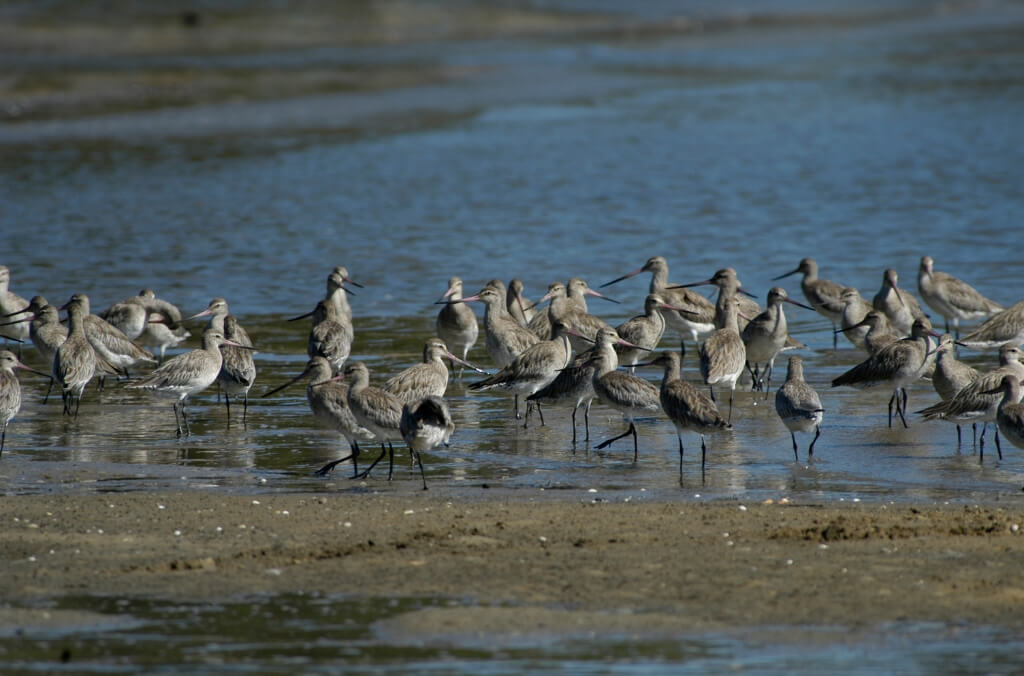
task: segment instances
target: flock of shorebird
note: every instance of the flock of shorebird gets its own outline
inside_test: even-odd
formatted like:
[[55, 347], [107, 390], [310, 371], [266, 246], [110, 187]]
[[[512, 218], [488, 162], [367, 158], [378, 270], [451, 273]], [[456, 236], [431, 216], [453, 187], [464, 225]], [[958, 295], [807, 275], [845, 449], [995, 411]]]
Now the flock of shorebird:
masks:
[[[522, 281], [491, 281], [476, 294], [465, 297], [461, 278], [451, 277], [436, 320], [436, 335], [425, 342], [422, 362], [393, 376], [380, 387], [371, 386], [367, 365], [349, 360], [354, 334], [347, 294], [355, 283], [344, 267], [336, 267], [327, 277], [327, 294], [311, 312], [292, 321], [312, 317], [306, 369], [292, 380], [262, 395], [266, 397], [307, 378], [306, 394], [312, 415], [347, 438], [351, 453], [317, 470], [323, 476], [343, 462], [352, 461], [354, 477], [365, 477], [386, 454], [393, 474], [393, 441], [405, 441], [426, 485], [420, 453], [447, 442], [455, 429], [445, 396], [451, 364], [485, 373], [465, 360], [479, 337], [479, 321], [469, 304], [483, 303], [484, 346], [498, 371], [468, 386], [471, 391], [502, 390], [514, 394], [514, 416], [527, 426], [534, 410], [543, 424], [542, 404], [564, 403], [572, 406], [573, 444], [577, 438], [576, 412], [583, 407], [586, 441], [590, 439], [589, 410], [595, 398], [620, 411], [628, 425], [626, 432], [598, 444], [598, 450], [632, 435], [635, 462], [639, 451], [635, 418], [664, 413], [676, 427], [682, 473], [684, 430], [699, 433], [704, 473], [707, 433], [731, 427], [734, 390], [743, 373], [749, 373], [752, 389], [769, 394], [775, 360], [782, 352], [806, 347], [789, 335], [783, 304], [790, 303], [819, 313], [833, 322], [835, 341], [840, 333], [868, 354], [865, 360], [833, 380], [831, 386], [890, 387], [889, 427], [895, 411], [906, 427], [907, 385], [929, 377], [942, 401], [919, 413], [956, 423], [959, 443], [961, 424], [982, 422], [981, 459], [988, 422], [996, 423], [996, 445], [1001, 458], [1000, 432], [1015, 445], [1024, 448], [1024, 409], [1022, 405], [1024, 300], [1006, 310], [954, 276], [934, 270], [931, 256], [921, 258], [917, 287], [924, 302], [945, 321], [947, 334], [937, 334], [915, 297], [899, 285], [896, 270], [885, 270], [880, 290], [869, 304], [855, 288], [819, 278], [817, 263], [809, 257], [779, 279], [799, 273], [806, 305], [790, 298], [782, 287], [770, 288], [764, 310], [751, 297], [730, 267], [703, 281], [680, 285], [670, 283], [667, 260], [655, 255], [639, 269], [604, 284], [602, 288], [648, 271], [652, 275], [643, 313], [614, 328], [588, 311], [586, 296], [610, 299], [578, 277], [552, 284], [536, 304], [525, 299]], [[173, 397], [178, 436], [191, 434], [185, 404], [189, 396], [219, 383], [230, 415], [231, 397], [243, 398], [243, 420], [256, 374], [252, 342], [221, 297], [191, 318], [147, 289], [93, 316], [86, 295], [77, 293], [58, 309], [38, 295], [27, 301], [9, 290], [10, 270], [0, 265], [0, 334], [19, 343], [30, 339], [50, 373], [30, 369], [11, 351], [0, 351], [0, 453], [9, 423], [21, 406], [21, 388], [14, 369], [30, 370], [60, 385], [65, 415], [76, 416], [84, 388], [95, 377], [128, 376], [128, 369], [159, 362], [143, 345], [160, 349], [159, 366], [126, 386]], [[824, 413], [818, 393], [804, 380], [801, 357], [790, 355], [786, 380], [775, 392], [776, 412], [791, 434], [794, 456], [799, 459], [796, 432], [815, 433], [806, 453], [811, 459]], [[708, 392], [680, 377], [682, 351], [655, 351], [668, 328], [696, 342], [701, 379]], [[999, 366], [982, 374], [957, 359], [956, 345], [978, 349], [999, 348]], [[190, 337], [183, 322], [210, 316], [200, 348], [163, 360], [164, 351]], [[381, 454], [360, 473], [360, 442], [380, 442]], [[664, 372], [660, 388], [634, 373], [639, 366], [659, 366]], [[729, 387], [729, 413], [719, 412], [714, 386]], [[719, 288], [715, 303], [690, 288], [706, 284]], [[961, 338], [959, 322], [986, 321]], [[520, 412], [520, 395], [526, 400], [525, 414]], [[67, 310], [66, 328], [58, 310]]]

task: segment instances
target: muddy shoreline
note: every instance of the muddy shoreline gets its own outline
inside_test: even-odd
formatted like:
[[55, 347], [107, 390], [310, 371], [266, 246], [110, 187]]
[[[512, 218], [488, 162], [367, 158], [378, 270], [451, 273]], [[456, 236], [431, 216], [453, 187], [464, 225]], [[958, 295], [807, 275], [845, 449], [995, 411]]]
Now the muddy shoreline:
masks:
[[1024, 593], [1020, 572], [1024, 559], [1024, 510], [1018, 507], [849, 504], [666, 503], [578, 501], [455, 501], [426, 496], [301, 494], [249, 496], [166, 492], [116, 495], [8, 496], [0, 504], [0, 519], [7, 525], [0, 537], [4, 570], [0, 590], [7, 603], [0, 625], [47, 625], [44, 613], [27, 618], [22, 610], [65, 595], [108, 595], [200, 601], [222, 600], [253, 594], [318, 592], [367, 597], [449, 597], [476, 601], [471, 607], [423, 610], [432, 621], [410, 618], [404, 631], [429, 632], [487, 627], [495, 631], [527, 631], [543, 624], [569, 631], [575, 626], [638, 631], [711, 630], [738, 626], [801, 625], [864, 627], [892, 621], [933, 621], [1024, 628], [1020, 606]]

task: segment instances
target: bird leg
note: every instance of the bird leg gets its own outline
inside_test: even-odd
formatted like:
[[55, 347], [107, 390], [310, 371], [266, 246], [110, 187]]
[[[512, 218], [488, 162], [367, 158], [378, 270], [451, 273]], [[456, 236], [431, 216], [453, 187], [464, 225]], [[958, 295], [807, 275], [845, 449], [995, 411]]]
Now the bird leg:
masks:
[[2, 455], [3, 448], [4, 448], [6, 432], [7, 424], [5, 422], [0, 430], [0, 455]]
[[898, 394], [898, 390], [894, 390], [893, 394], [889, 401], [888, 406], [888, 426], [891, 430], [892, 426], [892, 417], [894, 401], [895, 403], [896, 401], [897, 411], [899, 404], [897, 400]]
[[391, 481], [393, 476], [394, 454], [393, 446], [390, 440], [388, 440], [389, 467], [388, 481]]
[[1003, 458], [1001, 451], [1000, 439], [999, 434], [999, 428], [997, 424], [995, 427], [995, 441], [999, 460], [1002, 460]]
[[413, 456], [418, 464], [421, 473], [421, 477], [423, 484], [423, 490], [427, 490], [427, 485], [426, 485], [424, 469], [422, 461], [421, 454], [417, 452], [410, 449], [410, 451]]
[[574, 447], [577, 442], [576, 427], [576, 413], [578, 409], [578, 404], [573, 410], [571, 415], [572, 431], [572, 443]]
[[812, 460], [814, 445], [821, 433], [820, 430], [820, 426], [815, 426], [815, 435], [809, 447], [808, 454], [808, 461]]
[[682, 476], [683, 470], [683, 464], [684, 448], [681, 437], [677, 429], [677, 436], [679, 447], [679, 470], [680, 476]]
[[589, 434], [589, 411], [591, 406], [592, 400], [588, 400], [586, 406], [584, 415], [585, 423], [585, 441], [588, 443], [590, 439]]
[[371, 464], [367, 469], [362, 472], [354, 474], [352, 478], [354, 479], [359, 478], [367, 478], [369, 474], [376, 465], [383, 459], [387, 452], [387, 451], [382, 440], [381, 445], [381, 453]]
[[343, 457], [342, 458], [328, 463], [315, 472], [315, 476], [325, 476], [335, 468], [339, 464], [351, 459], [355, 468], [357, 469], [357, 461], [359, 453], [358, 443], [353, 442], [350, 446], [351, 453]]
[[979, 451], [979, 462], [980, 464], [983, 460], [985, 435], [987, 430], [987, 422], [985, 422], [983, 426], [982, 432], [980, 436]]
[[185, 436], [191, 436], [190, 425], [187, 416], [186, 407], [186, 403], [183, 399], [180, 404], [181, 413], [182, 421], [184, 422]]
[[731, 425], [731, 416], [733, 408], [733, 397], [734, 391], [731, 388], [729, 398], [729, 413], [727, 422]]
[[798, 451], [798, 447], [794, 432], [792, 430], [791, 432], [792, 446], [794, 451], [795, 461], [798, 462], [799, 460]]
[[49, 384], [46, 393], [42, 402], [44, 404], [46, 404], [51, 393], [54, 380], [52, 376], [51, 376]]
[[541, 426], [545, 426], [545, 422], [543, 416], [542, 409], [540, 403], [538, 402], [540, 401], [536, 402], [535, 403], [536, 410], [540, 418], [541, 422]]
[[706, 452], [706, 442], [703, 434], [701, 434], [701, 446], [702, 454], [701, 463], [702, 481], [702, 485], [705, 481], [705, 474]]
[[247, 420], [247, 391], [243, 395], [243, 426], [246, 424]]
[[962, 444], [961, 433], [961, 428], [960, 424], [956, 424], [957, 436], [957, 440], [958, 438], [957, 446], [958, 450], [960, 448]]
[[514, 398], [514, 415], [517, 420], [521, 418], [519, 410], [519, 395], [515, 393]]
[[635, 424], [631, 421], [628, 429], [623, 433], [598, 444], [596, 447], [599, 450], [606, 448], [616, 441], [632, 434], [633, 434], [635, 440]]

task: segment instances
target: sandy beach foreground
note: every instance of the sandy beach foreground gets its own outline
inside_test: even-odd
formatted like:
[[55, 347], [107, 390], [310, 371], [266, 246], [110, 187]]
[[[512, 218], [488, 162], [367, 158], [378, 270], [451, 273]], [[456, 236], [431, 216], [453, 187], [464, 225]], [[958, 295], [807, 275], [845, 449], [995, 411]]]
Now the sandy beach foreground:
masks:
[[890, 621], [942, 621], [1024, 628], [1024, 535], [1024, 509], [989, 506], [926, 506], [835, 503], [828, 505], [783, 504], [602, 502], [586, 497], [576, 501], [445, 500], [426, 495], [405, 496], [365, 494], [220, 495], [195, 492], [5, 497], [0, 503], [0, 556], [3, 562], [0, 593], [10, 606], [0, 611], [0, 629], [60, 622], [60, 616], [27, 610], [54, 596], [91, 594], [175, 599], [186, 601], [225, 599], [255, 593], [319, 592], [363, 596], [429, 596], [476, 600], [476, 604], [426, 610], [400, 621], [399, 630], [412, 634], [470, 631], [648, 631], [711, 630], [735, 626], [802, 625], [872, 626]]

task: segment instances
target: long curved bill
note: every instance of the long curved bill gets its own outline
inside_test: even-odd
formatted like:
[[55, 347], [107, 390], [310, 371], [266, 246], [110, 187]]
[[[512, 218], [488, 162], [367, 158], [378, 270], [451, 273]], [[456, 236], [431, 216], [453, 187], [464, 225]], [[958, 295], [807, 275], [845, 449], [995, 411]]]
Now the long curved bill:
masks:
[[800, 272], [799, 267], [797, 268], [774, 278], [770, 281], [776, 281], [790, 276], [799, 272]]
[[603, 288], [617, 283], [624, 280], [638, 275], [642, 273], [644, 269], [640, 268], [603, 284], [601, 284], [599, 288]]
[[52, 376], [50, 375], [34, 369], [19, 361], [15, 362], [14, 367], [20, 369], [30, 372], [43, 377], [52, 379]]
[[449, 352], [445, 352], [445, 356], [454, 362], [464, 366], [473, 370], [481, 374], [487, 374], [487, 372], [466, 361], [463, 360], [453, 354]]
[[706, 285], [710, 285], [714, 282], [710, 279], [700, 281], [685, 284], [671, 285], [664, 288], [669, 289], [674, 289], [691, 288], [697, 286]]
[[[0, 327], [5, 326], [9, 326], [19, 324], [30, 321], [34, 320], [37, 316], [35, 314], [31, 314], [24, 318], [15, 320], [10, 322], [0, 323]], [[6, 317], [13, 316], [11, 315], [3, 315]], [[11, 313], [14, 314], [20, 314], [18, 313]]]
[[221, 346], [228, 346], [251, 351], [255, 352], [256, 348], [252, 346], [247, 346], [231, 340], [225, 339], [221, 342]]
[[261, 398], [266, 398], [292, 385], [310, 374], [309, 366], [298, 375], [292, 379], [281, 385], [261, 395]]
[[212, 315], [212, 312], [208, 309], [204, 310], [191, 316], [186, 317], [183, 321], [190, 320]]
[[19, 344], [24, 342], [23, 340], [4, 334], [0, 334], [0, 338], [2, 338], [6, 340], [19, 343]]
[[434, 303], [436, 304], [453, 304], [465, 302], [472, 302], [481, 300], [479, 294], [471, 296], [461, 298], [463, 299], [453, 300], [448, 300], [442, 299]]
[[789, 303], [808, 310], [815, 311], [813, 307], [807, 305], [800, 302], [787, 297], [784, 300]]
[[292, 318], [290, 318], [286, 321], [296, 321], [308, 318], [314, 314], [315, 310]]
[[23, 309], [8, 313], [1, 315], [0, 314], [0, 318], [6, 318], [25, 313], [30, 311], [28, 307], [23, 308]]
[[613, 303], [620, 304], [620, 301], [607, 296], [592, 289], [587, 288], [584, 293], [585, 295], [589, 295], [600, 298]]

